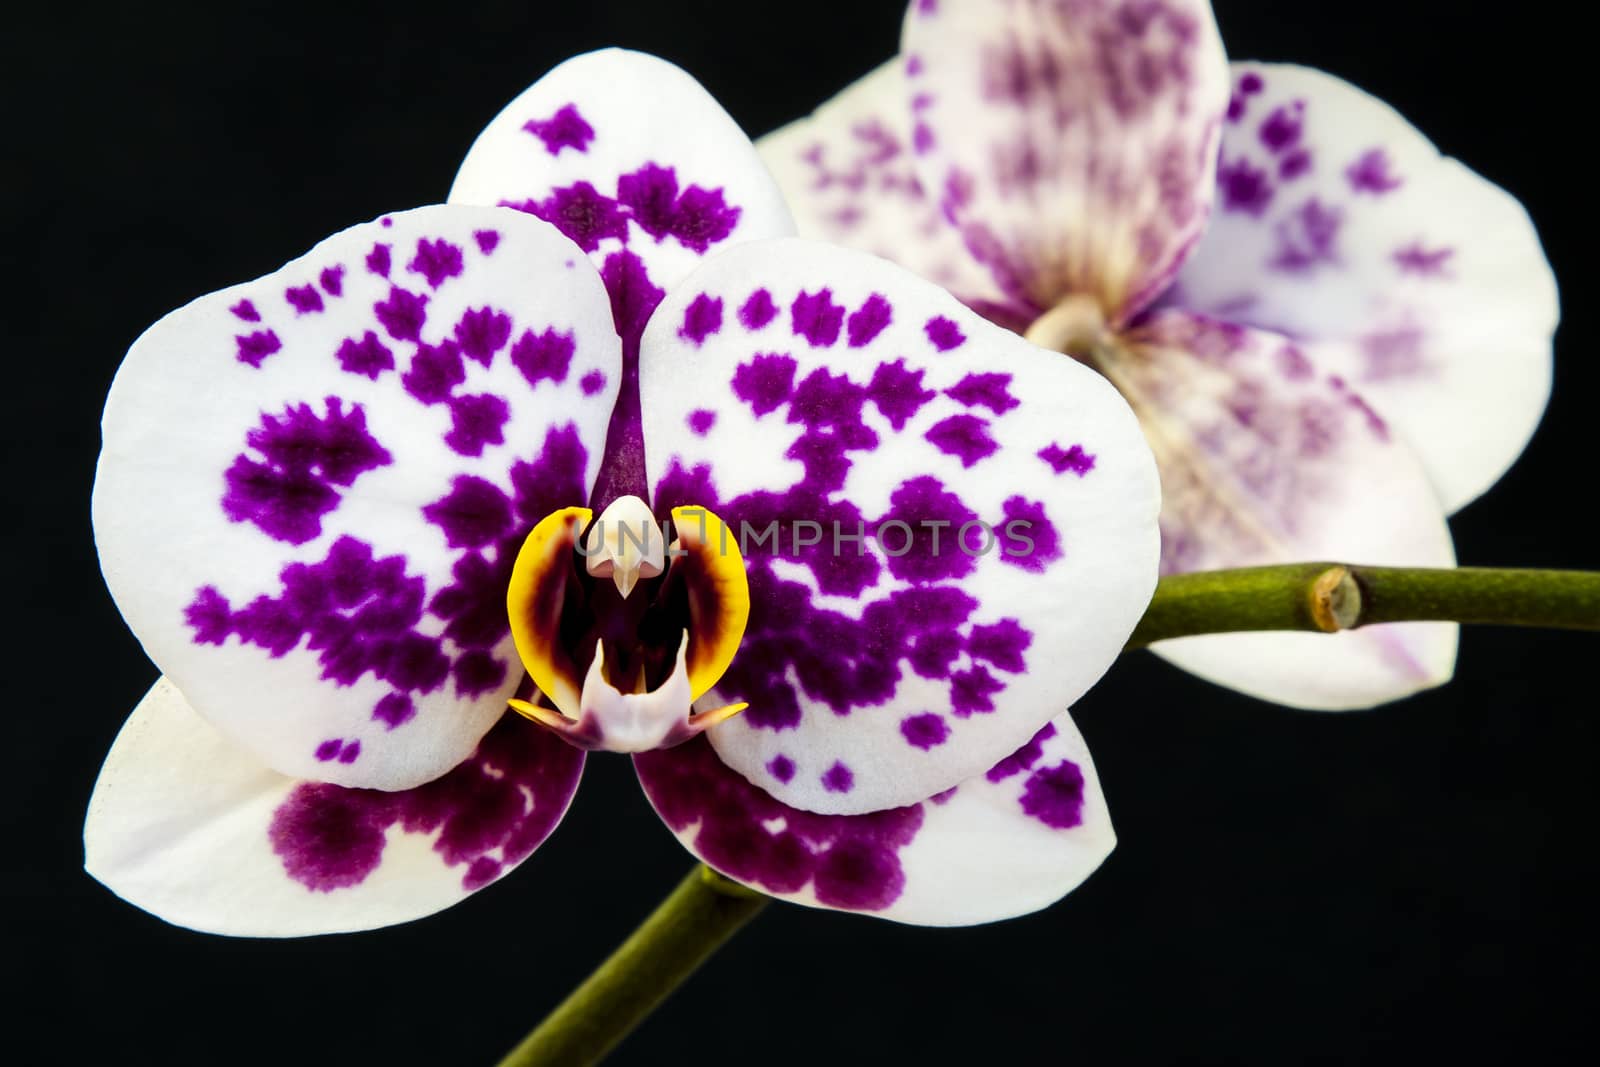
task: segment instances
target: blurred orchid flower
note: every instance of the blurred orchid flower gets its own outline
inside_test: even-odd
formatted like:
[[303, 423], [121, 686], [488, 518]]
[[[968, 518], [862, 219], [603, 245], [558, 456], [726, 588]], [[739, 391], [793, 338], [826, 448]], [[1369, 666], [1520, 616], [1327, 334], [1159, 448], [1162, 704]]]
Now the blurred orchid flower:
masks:
[[1068, 892], [1101, 862], [1114, 840], [1091, 761], [1065, 709], [1106, 670], [1136, 623], [1157, 580], [1159, 492], [1154, 461], [1128, 405], [1100, 376], [985, 321], [936, 286], [876, 257], [802, 241], [751, 143], [687, 74], [650, 56], [607, 50], [564, 63], [510, 104], [473, 145], [446, 205], [399, 213], [341, 232], [268, 277], [205, 296], [154, 325], [131, 348], [109, 396], [92, 512], [103, 569], [118, 606], [164, 676], [135, 710], [105, 762], [85, 827], [88, 870], [129, 901], [176, 924], [231, 934], [286, 936], [378, 927], [438, 911], [504, 875], [541, 845], [565, 812], [589, 749], [631, 752], [650, 801], [689, 848], [728, 876], [785, 899], [931, 925], [978, 922], [1034, 910]]
[[[1298, 66], [1227, 62], [1209, 4], [1196, 0], [915, 0], [905, 20], [901, 54], [804, 118], [759, 143], [806, 235], [875, 252], [943, 285], [976, 310], [1104, 373], [1137, 410], [1162, 471], [1163, 573], [1321, 559], [1377, 564], [1452, 566], [1455, 557], [1445, 518], [1496, 482], [1531, 437], [1548, 397], [1557, 289], [1532, 225], [1518, 201], [1441, 153], [1389, 107], [1333, 76]], [[1445, 682], [1453, 674], [1458, 626], [1430, 623], [1378, 626], [1333, 636], [1287, 633], [1211, 635], [1158, 643], [1155, 651], [1200, 676], [1274, 702], [1324, 710], [1369, 706]]]

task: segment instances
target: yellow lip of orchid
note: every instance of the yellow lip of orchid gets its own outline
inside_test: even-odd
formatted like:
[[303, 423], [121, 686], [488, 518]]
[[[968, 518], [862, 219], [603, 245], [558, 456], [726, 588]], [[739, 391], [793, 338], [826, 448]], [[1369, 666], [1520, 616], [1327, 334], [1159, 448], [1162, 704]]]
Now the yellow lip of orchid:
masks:
[[[744, 635], [751, 605], [744, 561], [727, 524], [704, 507], [686, 506], [672, 509], [673, 540], [668, 547], [646, 504], [636, 497], [623, 497], [609, 505], [596, 521], [592, 509], [571, 506], [544, 517], [527, 536], [515, 562], [506, 598], [514, 643], [533, 683], [553, 707], [526, 700], [509, 700], [510, 708], [583, 747], [637, 751], [676, 744], [744, 710], [744, 703], [693, 712], [693, 702], [708, 693], [729, 667]], [[626, 681], [615, 674], [597, 620], [584, 615], [616, 609], [633, 596], [642, 596], [630, 609], [663, 614], [681, 632], [667, 676], [647, 679], [641, 658], [628, 667]], [[618, 600], [591, 583], [608, 579], [615, 583]], [[574, 553], [585, 558], [582, 567], [575, 564]]]

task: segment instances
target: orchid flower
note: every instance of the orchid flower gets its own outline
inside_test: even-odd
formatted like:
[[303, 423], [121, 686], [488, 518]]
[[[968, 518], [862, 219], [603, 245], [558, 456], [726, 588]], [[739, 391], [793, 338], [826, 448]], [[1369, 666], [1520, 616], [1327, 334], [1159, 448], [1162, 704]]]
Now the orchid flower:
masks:
[[[901, 55], [760, 145], [805, 234], [875, 252], [938, 282], [985, 315], [1095, 367], [1136, 409], [1162, 470], [1163, 574], [1324, 558], [1378, 564], [1452, 566], [1455, 557], [1445, 517], [1494, 484], [1531, 437], [1549, 395], [1551, 338], [1559, 314], [1554, 280], [1528, 216], [1512, 197], [1441, 153], [1390, 108], [1334, 76], [1292, 65], [1227, 62], [1210, 8], [1203, 0], [914, 0], [905, 19]], [[1272, 633], [1205, 635], [1157, 643], [1158, 654], [1207, 679], [1280, 704], [1325, 710], [1369, 706], [1445, 682], [1453, 674], [1458, 626], [1408, 622], [1335, 635]]]
[[103, 569], [119, 608], [163, 675], [117, 737], [96, 787], [85, 831], [88, 870], [125, 899], [176, 924], [228, 934], [283, 936], [372, 928], [430, 914], [497, 880], [535, 851], [564, 815], [590, 749], [631, 752], [650, 801], [689, 849], [729, 877], [786, 900], [928, 924], [973, 923], [1031, 911], [1058, 899], [1096, 868], [1115, 840], [1092, 763], [1066, 710], [1114, 660], [1157, 581], [1159, 492], [1154, 461], [1128, 404], [1097, 374], [991, 324], [930, 283], [875, 257], [797, 239], [777, 187], [734, 122], [680, 69], [639, 53], [604, 51], [565, 62], [507, 106], [471, 147], [446, 205], [401, 212], [343, 231], [267, 277], [210, 294], [162, 319], [133, 344], [109, 395], [92, 512]]

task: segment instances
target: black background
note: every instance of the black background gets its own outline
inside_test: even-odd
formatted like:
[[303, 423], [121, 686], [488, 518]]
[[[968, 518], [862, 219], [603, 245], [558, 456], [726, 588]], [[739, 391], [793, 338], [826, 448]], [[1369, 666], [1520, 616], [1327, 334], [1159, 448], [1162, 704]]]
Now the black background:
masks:
[[[357, 935], [283, 942], [228, 940], [177, 930], [122, 903], [81, 872], [80, 822], [96, 770], [121, 721], [155, 675], [104, 593], [90, 543], [88, 504], [100, 404], [122, 352], [149, 322], [195, 296], [270, 271], [333, 231], [388, 211], [441, 200], [470, 139], [507, 100], [565, 56], [613, 42], [658, 53], [686, 67], [754, 134], [801, 114], [894, 51], [901, 7], [893, 0], [829, 0], [800, 4], [451, 2], [430, 4], [46, 5], [5, 28], [4, 294], [7, 686], [4, 706], [3, 1057], [15, 1062], [490, 1064], [612, 948], [690, 864], [648, 809], [623, 758], [596, 758], [566, 824], [517, 874], [449, 912], [406, 926]], [[1483, 629], [1466, 632], [1453, 685], [1370, 714], [1323, 715], [1280, 710], [1197, 682], [1143, 654], [1129, 657], [1078, 707], [1122, 840], [1101, 873], [1050, 912], [994, 926], [941, 932], [775, 905], [623, 1046], [615, 1063], [1249, 1063], [1551, 1062], [1590, 1048], [1596, 732], [1593, 637]], [[1511, 475], [1453, 522], [1463, 563], [1600, 567], [1586, 508], [1594, 489], [1594, 405], [1599, 392], [1586, 258], [1595, 246], [1593, 172], [1574, 155], [1593, 134], [1593, 58], [1560, 4], [1217, 2], [1231, 55], [1305, 62], [1338, 73], [1394, 104], [1447, 151], [1521, 196], [1539, 225], [1566, 299], [1553, 399], [1541, 431]]]

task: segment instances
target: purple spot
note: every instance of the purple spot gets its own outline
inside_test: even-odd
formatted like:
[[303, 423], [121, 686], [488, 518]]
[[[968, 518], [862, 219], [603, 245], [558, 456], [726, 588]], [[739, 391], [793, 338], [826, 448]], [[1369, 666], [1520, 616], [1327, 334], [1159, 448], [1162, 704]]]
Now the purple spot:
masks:
[[723, 304], [721, 298], [713, 298], [703, 292], [694, 298], [685, 311], [683, 323], [678, 333], [679, 337], [688, 340], [698, 347], [703, 344], [707, 337], [718, 332], [722, 326]]
[[1230, 163], [1225, 161], [1220, 164], [1218, 170], [1218, 182], [1222, 208], [1226, 211], [1244, 213], [1259, 219], [1271, 204], [1275, 191], [1265, 170], [1256, 168], [1243, 156]]
[[414, 718], [416, 714], [416, 708], [412, 699], [404, 694], [390, 693], [379, 700], [372, 713], [373, 720], [381, 722], [390, 730], [402, 725]]
[[547, 120], [528, 120], [522, 128], [540, 139], [548, 155], [557, 156], [563, 149], [570, 148], [583, 154], [595, 137], [595, 131], [581, 115], [574, 104], [569, 103], [558, 110]]
[[504, 313], [488, 307], [466, 310], [454, 329], [454, 337], [460, 348], [461, 353], [487, 367], [491, 365], [494, 355], [504, 347], [509, 339], [512, 327], [511, 318]]
[[1304, 103], [1296, 101], [1293, 105], [1282, 106], [1274, 110], [1262, 124], [1258, 132], [1261, 143], [1272, 153], [1278, 154], [1296, 145], [1302, 136]]
[[323, 289], [332, 297], [340, 297], [342, 293], [342, 282], [345, 269], [342, 265], [337, 265], [324, 269], [319, 276], [319, 282]]
[[322, 742], [318, 745], [314, 753], [314, 759], [325, 762], [335, 760], [343, 746], [343, 739], [330, 739]]
[[821, 783], [828, 792], [842, 793], [853, 790], [854, 778], [853, 773], [844, 763], [836, 761], [820, 778]]
[[1034, 772], [1025, 784], [1020, 804], [1023, 811], [1046, 825], [1056, 829], [1067, 829], [1080, 825], [1082, 821], [1084, 781], [1082, 772], [1074, 762], [1065, 759], [1059, 764]]
[[685, 247], [703, 255], [711, 244], [724, 240], [730, 235], [740, 216], [741, 209], [727, 205], [721, 189], [708, 190], [692, 184], [679, 196], [677, 175], [672, 168], [647, 163], [637, 171], [620, 176], [617, 185], [617, 201], [631, 210], [633, 219], [647, 233], [659, 242], [672, 235]]
[[391, 245], [384, 243], [376, 243], [366, 257], [365, 262], [368, 271], [373, 274], [384, 277], [388, 277], [391, 267]]
[[1281, 159], [1278, 168], [1278, 176], [1285, 181], [1294, 180], [1310, 171], [1312, 164], [1312, 157], [1310, 151], [1303, 149], [1297, 149]]
[[763, 328], [777, 316], [778, 309], [767, 289], [756, 289], [741, 307], [738, 314], [741, 323], [747, 330], [754, 331]]
[[246, 335], [236, 336], [237, 351], [236, 356], [237, 360], [258, 369], [264, 360], [282, 349], [281, 342], [273, 330], [265, 330]]
[[953, 387], [945, 390], [945, 394], [967, 407], [983, 405], [989, 407], [997, 416], [1019, 406], [1019, 402], [1009, 394], [1008, 387], [1012, 380], [1010, 373], [970, 373]]
[[898, 359], [891, 363], [879, 363], [867, 388], [868, 396], [897, 432], [902, 430], [909, 419], [924, 405], [935, 397], [935, 392], [922, 388], [923, 370], [908, 370], [903, 359]]
[[1058, 533], [1046, 515], [1042, 503], [1029, 501], [1020, 496], [1012, 496], [1003, 503], [1004, 517], [999, 525], [1006, 543], [999, 556], [1003, 562], [1037, 573], [1043, 572], [1049, 563], [1061, 558], [1063, 554]]
[[332, 396], [325, 401], [326, 414], [318, 417], [307, 403], [287, 408], [281, 416], [263, 415], [261, 424], [246, 435], [246, 447], [261, 456], [260, 461], [244, 453], [237, 456], [225, 474], [226, 489], [220, 504], [232, 522], [250, 522], [275, 539], [300, 545], [321, 535], [321, 518], [338, 507], [341, 498], [334, 486], [349, 487], [363, 473], [392, 463], [392, 456], [367, 431], [365, 411], [357, 404], [346, 413], [341, 400]]
[[1365, 379], [1378, 381], [1415, 375], [1424, 369], [1423, 332], [1413, 325], [1403, 325], [1394, 328], [1375, 331], [1360, 337], [1360, 347], [1366, 366]]
[[1455, 248], [1443, 247], [1431, 251], [1426, 249], [1419, 240], [1394, 252], [1392, 258], [1402, 273], [1414, 274], [1427, 277], [1449, 277], [1449, 272], [1447, 265], [1455, 253]]
[[942, 316], [937, 316], [928, 320], [923, 328], [930, 341], [938, 351], [947, 352], [959, 347], [967, 339], [955, 322]]
[[1000, 782], [1032, 768], [1042, 758], [1044, 743], [1058, 734], [1054, 723], [1046, 723], [1033, 737], [1015, 752], [1001, 760], [986, 773], [987, 780], [994, 783]]
[[334, 355], [345, 372], [364, 376], [375, 381], [383, 371], [393, 369], [395, 362], [392, 351], [381, 342], [374, 331], [367, 330], [360, 341], [346, 337]]
[[716, 422], [716, 412], [708, 409], [696, 409], [690, 413], [687, 419], [687, 423], [692, 432], [700, 436], [705, 436]]
[[967, 670], [954, 674], [951, 679], [952, 713], [961, 718], [965, 718], [975, 713], [988, 713], [994, 710], [993, 696], [1005, 689], [1005, 684], [983, 666], [977, 665]]
[[767, 765], [767, 769], [777, 780], [786, 784], [793, 779], [796, 772], [796, 767], [792, 759], [779, 753]]
[[749, 405], [753, 413], [758, 417], [774, 411], [788, 401], [792, 393], [797, 363], [791, 356], [775, 354], [757, 354], [749, 363], [741, 364], [736, 370], [731, 383], [734, 393]]
[[488, 856], [479, 856], [471, 862], [462, 880], [463, 888], [469, 892], [474, 892], [486, 886], [500, 876], [504, 869], [504, 863]]
[[440, 779], [401, 793], [351, 789], [320, 783], [302, 783], [276, 808], [267, 837], [289, 876], [313, 891], [327, 893], [359, 884], [381, 865], [388, 830], [396, 826], [404, 832], [436, 836], [433, 847], [448, 866], [464, 868], [462, 886], [470, 892], [488, 883], [508, 866], [522, 861], [547, 838], [565, 810], [582, 769], [582, 752], [509, 714], [482, 740], [473, 756]]
[[474, 230], [473, 237], [481, 253], [486, 256], [492, 254], [500, 242], [500, 234], [496, 230]]
[[[379, 867], [386, 841], [385, 828], [389, 822], [387, 806], [364, 792], [318, 783], [301, 783], [275, 812], [267, 834], [289, 877], [313, 890], [324, 893], [357, 885]], [[332, 759], [332, 755], [324, 757], [318, 749], [318, 759]]]
[[959, 633], [953, 630], [942, 630], [918, 635], [906, 658], [907, 662], [918, 675], [927, 678], [948, 678], [955, 662], [962, 650], [964, 644]]
[[949, 737], [949, 727], [942, 717], [933, 713], [926, 713], [908, 717], [900, 723], [901, 732], [908, 744], [919, 749], [928, 750], [944, 743]]
[[1337, 263], [1338, 257], [1335, 245], [1343, 220], [1342, 212], [1336, 207], [1326, 207], [1313, 197], [1301, 205], [1288, 217], [1280, 221], [1276, 227], [1277, 248], [1270, 265], [1276, 269], [1291, 272], [1302, 272], [1321, 264]]
[[458, 694], [465, 698], [477, 697], [499, 688], [506, 680], [506, 665], [482, 650], [473, 650], [462, 654], [451, 671]]
[[462, 248], [442, 239], [434, 240], [420, 239], [415, 256], [407, 266], [408, 271], [422, 275], [432, 289], [438, 289], [448, 278], [461, 276], [464, 264]]
[[633, 172], [619, 176], [617, 184], [618, 201], [629, 208], [635, 221], [649, 234], [659, 242], [671, 231], [675, 217], [678, 186], [675, 170], [650, 163]]
[[242, 321], [251, 322], [260, 322], [260, 314], [249, 299], [244, 299], [229, 308], [232, 314]]
[[503, 398], [489, 394], [460, 396], [450, 401], [452, 428], [443, 439], [451, 449], [462, 455], [475, 457], [482, 455], [485, 446], [503, 444], [505, 440], [503, 429], [510, 416], [509, 406]]
[[580, 389], [585, 396], [592, 396], [604, 389], [606, 382], [606, 377], [604, 373], [598, 370], [594, 370], [585, 374], [580, 380]]
[[803, 291], [796, 297], [791, 306], [792, 333], [804, 337], [812, 347], [831, 347], [838, 339], [842, 327], [845, 310], [843, 306], [833, 303], [831, 290], [824, 288], [815, 294], [810, 294]]
[[912, 141], [914, 152], [919, 155], [925, 155], [934, 148], [936, 141], [932, 129], [926, 122], [918, 121], [913, 126]]
[[1364, 153], [1345, 170], [1345, 176], [1354, 192], [1381, 195], [1392, 191], [1404, 184], [1404, 179], [1390, 173], [1391, 161], [1383, 148], [1373, 148]]
[[448, 399], [454, 388], [465, 381], [466, 372], [459, 347], [455, 342], [447, 339], [438, 346], [420, 345], [413, 357], [410, 368], [402, 377], [402, 385], [415, 399], [424, 404], [440, 403]]
[[[894, 576], [903, 580], [918, 583], [967, 577], [977, 562], [957, 546], [954, 539], [961, 527], [977, 518], [954, 493], [948, 492], [938, 480], [930, 476], [921, 476], [902, 483], [890, 497], [891, 509], [878, 521], [877, 526], [896, 521], [910, 527], [911, 533], [901, 538], [907, 546], [902, 554], [888, 556], [887, 565]], [[898, 541], [886, 547], [886, 552], [901, 548]]]
[[1277, 352], [1277, 361], [1284, 377], [1292, 381], [1306, 381], [1314, 375], [1314, 367], [1301, 349], [1292, 344], [1286, 344]]
[[425, 306], [428, 298], [398, 287], [392, 287], [388, 299], [374, 304], [374, 310], [379, 322], [393, 339], [408, 341], [419, 341], [421, 329], [426, 319]]
[[873, 293], [858, 310], [850, 315], [847, 325], [848, 346], [854, 348], [863, 347], [876, 338], [890, 323], [892, 316], [892, 307], [882, 295]]
[[677, 213], [672, 233], [685, 247], [703, 255], [711, 244], [720, 242], [730, 236], [741, 214], [740, 208], [727, 205], [721, 189], [707, 190], [692, 184], [679, 200]]
[[1054, 443], [1039, 452], [1038, 456], [1048, 464], [1057, 475], [1070, 471], [1081, 478], [1094, 469], [1097, 456], [1085, 451], [1081, 444], [1074, 444], [1066, 449], [1062, 449], [1059, 444]]
[[1025, 669], [1024, 651], [1032, 644], [1032, 635], [1014, 619], [1007, 618], [993, 624], [973, 627], [966, 646], [973, 660], [984, 660], [1009, 673], [1022, 673]]
[[342, 764], [352, 764], [359, 756], [361, 749], [361, 744], [359, 740], [353, 740], [348, 742], [338, 756], [338, 761]]
[[627, 219], [616, 201], [599, 193], [589, 182], [578, 182], [571, 186], [554, 189], [550, 197], [543, 201], [528, 200], [522, 203], [502, 202], [502, 206], [512, 207], [534, 215], [549, 222], [586, 252], [596, 252], [602, 239], [627, 240]]
[[382, 227], [389, 228], [393, 226], [393, 221], [391, 217], [385, 216], [379, 220]]
[[926, 439], [942, 451], [959, 458], [964, 468], [970, 468], [981, 460], [995, 453], [1000, 448], [988, 432], [988, 423], [983, 419], [967, 414], [960, 414], [942, 420], [929, 429], [925, 435]]
[[[678, 833], [693, 829], [692, 848], [715, 868], [773, 893], [795, 893], [810, 884], [819, 901], [829, 906], [874, 912], [890, 906], [903, 892], [906, 878], [897, 854], [915, 838], [924, 818], [920, 805], [854, 816], [819, 815], [788, 807], [725, 766], [702, 737], [673, 749], [640, 754], [636, 759], [641, 781], [658, 813]], [[768, 829], [781, 820], [781, 830]]]
[[1264, 83], [1260, 75], [1254, 72], [1247, 72], [1240, 78], [1239, 87], [1242, 92], [1249, 95], [1260, 93], [1264, 87]]
[[453, 548], [482, 548], [497, 541], [506, 535], [512, 524], [512, 501], [495, 485], [479, 477], [465, 475], [454, 478], [450, 494], [423, 508], [424, 517], [444, 531], [448, 544]]
[[321, 294], [313, 285], [308, 284], [303, 286], [290, 288], [285, 291], [285, 299], [295, 309], [297, 314], [317, 313], [325, 310]]
[[512, 362], [530, 384], [535, 386], [542, 380], [548, 380], [558, 385], [566, 380], [575, 350], [575, 339], [572, 333], [559, 333], [551, 328], [536, 336], [531, 330], [525, 331], [512, 347], [510, 357]]

